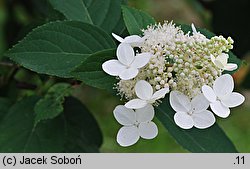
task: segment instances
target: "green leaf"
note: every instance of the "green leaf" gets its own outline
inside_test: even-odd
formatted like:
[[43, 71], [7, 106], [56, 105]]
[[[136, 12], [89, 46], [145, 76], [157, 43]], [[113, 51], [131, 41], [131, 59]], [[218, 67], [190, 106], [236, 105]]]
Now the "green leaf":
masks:
[[54, 8], [64, 14], [67, 19], [69, 20], [80, 21], [92, 24], [93, 22], [86, 6], [84, 0], [75, 0], [71, 1], [65, 0], [49, 0], [49, 1]]
[[205, 129], [198, 129], [194, 128], [186, 130], [180, 128], [175, 124], [174, 119], [174, 111], [170, 106], [169, 102], [165, 98], [160, 105], [160, 106], [156, 107], [156, 111], [157, 111], [156, 115], [157, 117], [168, 131], [181, 146], [191, 152], [200, 153], [236, 153], [237, 151], [234, 145], [233, 144], [220, 127], [216, 124], [215, 123], [212, 127]]
[[[228, 62], [230, 63], [234, 63], [238, 65], [238, 69], [237, 69], [233, 71], [225, 71], [222, 73], [226, 73], [233, 74], [239, 69], [242, 64], [242, 61], [238, 58], [237, 57], [237, 56], [233, 54], [234, 53], [230, 51], [228, 52], [229, 58]], [[198, 31], [204, 35], [208, 38], [210, 39], [211, 38], [214, 36], [216, 36], [215, 34], [205, 29], [197, 28], [196, 27], [197, 31]], [[181, 28], [185, 33], [192, 32], [192, 29], [190, 25], [182, 24], [176, 24], [177, 26], [181, 26]]]
[[52, 119], [56, 117], [61, 113], [63, 112], [63, 107], [64, 99], [65, 97], [70, 95], [71, 90], [71, 86], [69, 84], [63, 83], [57, 83], [50, 88], [45, 96], [37, 102], [34, 109], [36, 114], [35, 121], [35, 125], [39, 123], [42, 120]]
[[63, 151], [64, 145], [65, 136], [64, 134], [65, 130], [64, 121], [60, 118], [56, 118], [56, 119], [40, 123], [34, 129], [34, 106], [39, 98], [37, 97], [29, 97], [24, 99], [13, 105], [3, 119], [0, 125], [0, 152], [11, 153], [15, 153], [34, 152], [38, 153], [47, 152], [45, 153], [54, 152], [59, 152]]
[[98, 152], [101, 145], [103, 141], [102, 138], [102, 134], [98, 125], [95, 119], [94, 118], [83, 104], [78, 100], [74, 98], [70, 97], [66, 99], [64, 106], [64, 113], [65, 119], [67, 126], [67, 135], [65, 152], [82, 152], [80, 153], [87, 152]]
[[7, 98], [0, 97], [0, 121], [1, 121], [3, 117], [7, 114], [9, 109], [12, 104], [10, 100]]
[[62, 77], [71, 77], [69, 73], [71, 71], [82, 61], [90, 54], [94, 53], [98, 51], [115, 47], [115, 44], [109, 35], [108, 35], [103, 31], [95, 26], [75, 21], [60, 21], [56, 22], [52, 22], [39, 27], [35, 29], [30, 33], [20, 42], [6, 53], [8, 57], [26, 68], [36, 72], [51, 75]]
[[112, 49], [108, 50], [102, 51], [91, 55], [84, 60], [73, 72], [72, 70], [72, 75], [77, 79], [82, 81], [88, 85], [102, 89], [105, 89], [111, 92], [114, 91], [113, 88], [114, 84], [118, 82], [117, 81], [116, 78], [109, 75], [105, 73], [102, 69], [102, 64], [106, 61], [112, 59], [114, 59], [115, 53], [115, 49]]
[[120, 33], [124, 28], [124, 23], [120, 23], [120, 21], [122, 17], [121, 12], [121, 8], [122, 0], [107, 0], [103, 1], [89, 0], [70, 0], [72, 1], [66, 0], [50, 0], [50, 2], [54, 8], [62, 13], [69, 20], [79, 21], [88, 23], [96, 25], [102, 28], [106, 31], [110, 33], [120, 24], [122, 24], [123, 26], [119, 31]]
[[128, 31], [131, 35], [138, 35], [142, 34], [142, 29], [146, 29], [148, 25], [156, 24], [154, 23], [157, 21], [155, 21], [153, 17], [152, 17], [146, 13], [142, 11], [126, 6], [122, 6], [122, 9], [124, 21]]

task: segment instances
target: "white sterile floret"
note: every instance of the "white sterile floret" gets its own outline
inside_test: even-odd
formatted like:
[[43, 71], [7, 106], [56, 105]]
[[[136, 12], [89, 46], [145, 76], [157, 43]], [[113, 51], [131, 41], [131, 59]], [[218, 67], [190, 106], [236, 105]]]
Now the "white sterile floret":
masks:
[[172, 107], [176, 112], [174, 116], [174, 120], [176, 124], [180, 127], [184, 129], [189, 129], [193, 127], [193, 126], [200, 129], [204, 129], [209, 127], [213, 125], [215, 122], [215, 118], [212, 112], [205, 110], [209, 107], [209, 103], [206, 99], [203, 94], [200, 94], [196, 96], [190, 101], [189, 97], [177, 91], [172, 91], [170, 94], [170, 103]]
[[130, 146], [136, 143], [139, 139], [141, 137], [145, 139], [152, 139], [156, 137], [158, 133], [158, 129], [156, 125], [152, 120], [154, 116], [154, 109], [152, 105], [148, 105], [145, 107], [134, 111], [133, 109], [129, 109], [122, 105], [118, 105], [113, 112], [115, 118], [121, 125], [125, 125], [118, 131], [117, 138], [117, 142], [122, 146]]
[[230, 109], [228, 108], [232, 108], [241, 105], [244, 101], [245, 100], [244, 96], [239, 93], [235, 92], [233, 92], [234, 84], [232, 76], [228, 74], [224, 74], [215, 80], [212, 88], [209, 86], [205, 85], [202, 87], [202, 91], [207, 100], [210, 102], [210, 106], [213, 112], [220, 117], [224, 118], [228, 117], [230, 113]]
[[221, 53], [221, 54], [216, 57], [216, 59], [212, 54], [211, 57], [211, 61], [219, 68], [223, 70], [233, 71], [233, 70], [237, 69], [237, 64], [231, 63], [226, 63], [228, 62], [228, 58], [229, 58], [228, 54], [224, 53]]
[[146, 81], [145, 80], [141, 80], [137, 82], [135, 86], [135, 92], [138, 98], [136, 99], [131, 100], [125, 104], [125, 107], [132, 109], [138, 109], [146, 106], [146, 105], [155, 103], [156, 101], [157, 100], [165, 97], [166, 93], [170, 92], [169, 91], [169, 88], [164, 88], [159, 90], [154, 93], [153, 94], [153, 89], [151, 85]]
[[102, 64], [102, 69], [108, 74], [114, 76], [118, 76], [123, 80], [128, 80], [133, 78], [136, 77], [139, 71], [138, 69], [144, 67], [149, 61], [151, 57], [151, 54], [149, 53], [143, 53], [137, 54], [135, 57], [135, 53], [132, 47], [129, 45], [125, 43], [122, 43], [118, 46], [117, 51], [117, 56], [118, 60], [114, 59], [107, 61]]
[[198, 33], [193, 23], [192, 22], [191, 26], [193, 33], [193, 34], [197, 34]]
[[126, 43], [131, 45], [133, 47], [138, 47], [142, 45], [142, 44], [145, 40], [146, 39], [141, 37], [137, 35], [126, 36], [128, 37], [123, 38], [113, 33], [112, 32], [112, 36], [118, 41], [122, 43]]

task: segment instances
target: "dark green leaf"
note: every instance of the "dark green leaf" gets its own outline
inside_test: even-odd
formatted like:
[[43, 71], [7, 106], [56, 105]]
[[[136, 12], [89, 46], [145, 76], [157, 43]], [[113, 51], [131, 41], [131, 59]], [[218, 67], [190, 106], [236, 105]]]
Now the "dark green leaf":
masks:
[[[234, 63], [238, 65], [238, 69], [233, 71], [226, 71], [222, 73], [227, 73], [232, 74], [236, 72], [240, 67], [242, 63], [242, 61], [230, 51], [229, 53], [228, 51], [229, 58], [228, 62], [230, 63]], [[205, 29], [197, 28], [196, 27], [197, 31], [198, 31], [204, 35], [208, 38], [210, 39], [211, 37], [216, 36], [215, 34]], [[182, 24], [178, 24], [176, 25], [181, 26], [181, 28], [185, 33], [192, 32], [192, 29], [190, 25]]]
[[105, 89], [109, 91], [113, 91], [113, 87], [116, 82], [117, 82], [116, 78], [109, 75], [105, 73], [102, 69], [102, 64], [106, 61], [112, 59], [114, 59], [115, 54], [115, 50], [113, 49], [109, 50], [107, 50], [99, 52], [96, 53], [91, 55], [78, 66], [72, 73], [73, 76], [79, 80], [80, 80], [89, 85], [95, 87], [102, 89]]
[[174, 121], [174, 110], [171, 108], [167, 99], [164, 99], [160, 106], [159, 105], [156, 109], [157, 113], [156, 114], [157, 117], [168, 131], [180, 145], [191, 152], [202, 153], [236, 153], [237, 151], [235, 147], [228, 137], [225, 134], [221, 128], [216, 124], [215, 123], [212, 127], [205, 129], [198, 129], [194, 128], [187, 130], [182, 129], [177, 126]]
[[61, 113], [63, 112], [63, 108], [64, 98], [69, 95], [71, 91], [71, 87], [69, 84], [63, 83], [57, 83], [50, 88], [45, 96], [37, 102], [34, 109], [36, 114], [35, 121], [35, 125], [42, 120], [52, 119], [56, 117]]
[[0, 97], [0, 122], [2, 120], [2, 116], [3, 117], [7, 114], [9, 109], [11, 105], [11, 101], [7, 98]]
[[114, 33], [120, 36], [128, 36], [129, 34], [125, 26], [124, 19], [123, 21], [122, 15], [121, 17], [117, 24], [113, 30], [112, 33]]
[[64, 122], [61, 118], [57, 118], [53, 120], [40, 123], [34, 129], [34, 117], [35, 115], [33, 110], [35, 104], [39, 98], [35, 97], [30, 97], [20, 101], [11, 107], [8, 113], [3, 119], [0, 125], [0, 152], [20, 153], [29, 152], [41, 152], [39, 153], [46, 152], [46, 153], [53, 152], [59, 152], [63, 151], [65, 136], [64, 134], [65, 130], [64, 126]]
[[74, 68], [90, 54], [94, 53], [98, 51], [115, 47], [114, 43], [110, 36], [100, 29], [92, 25], [84, 23], [73, 21], [62, 21], [60, 22], [55, 22], [49, 23], [35, 29], [30, 33], [29, 33], [25, 39], [20, 42], [6, 53], [7, 56], [16, 62], [25, 67], [29, 69], [38, 73], [42, 73], [62, 77], [71, 77], [69, 72]]
[[138, 35], [142, 34], [142, 29], [146, 29], [148, 25], [156, 24], [155, 23], [156, 21], [151, 16], [144, 12], [127, 6], [122, 6], [122, 9], [124, 21], [128, 31], [131, 35], [136, 34], [134, 35]]
[[96, 121], [93, 116], [92, 116], [84, 105], [78, 100], [74, 98], [67, 98], [65, 102], [64, 109], [64, 113], [65, 119], [67, 126], [67, 140], [65, 152], [98, 152], [103, 140], [102, 139], [102, 135], [99, 127]]
[[66, 0], [50, 0], [50, 2], [54, 8], [64, 14], [65, 16], [68, 20], [72, 20], [84, 22], [96, 25], [102, 28], [106, 31], [110, 33], [120, 24], [122, 25], [122, 26], [117, 33], [121, 32], [124, 28], [124, 24], [120, 22], [121, 18], [122, 18], [121, 13], [121, 8], [122, 0], [107, 0], [103, 1], [103, 0], [99, 1], [93, 0], [70, 0], [72, 1]]
[[64, 14], [67, 19], [70, 20], [80, 21], [92, 24], [93, 22], [86, 6], [84, 0], [75, 0], [71, 1], [65, 0], [49, 0], [53, 7], [57, 10]]

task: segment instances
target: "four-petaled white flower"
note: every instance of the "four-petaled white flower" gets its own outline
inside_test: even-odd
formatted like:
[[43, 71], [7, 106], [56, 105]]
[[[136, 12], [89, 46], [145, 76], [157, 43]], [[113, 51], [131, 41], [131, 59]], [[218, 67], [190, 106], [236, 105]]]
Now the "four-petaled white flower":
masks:
[[239, 93], [235, 92], [233, 92], [234, 84], [232, 76], [228, 74], [225, 74], [219, 77], [214, 81], [213, 88], [207, 85], [202, 86], [202, 91], [207, 100], [210, 102], [210, 106], [213, 112], [220, 117], [225, 118], [229, 116], [230, 112], [230, 108], [238, 106], [243, 103], [245, 99], [244, 96]]
[[228, 62], [228, 58], [229, 58], [228, 54], [224, 53], [223, 53], [219, 55], [215, 58], [212, 54], [211, 57], [211, 61], [219, 68], [223, 70], [232, 71], [236, 69], [237, 69], [237, 64], [231, 63], [226, 63]]
[[184, 129], [189, 129], [193, 127], [193, 126], [200, 129], [204, 129], [209, 127], [213, 125], [215, 122], [215, 118], [212, 112], [205, 110], [209, 107], [209, 103], [202, 93], [200, 94], [195, 97], [190, 101], [190, 99], [185, 95], [178, 91], [172, 91], [170, 94], [170, 103], [172, 107], [176, 112], [174, 116], [174, 120], [176, 124], [180, 127]]
[[128, 37], [123, 38], [113, 33], [112, 32], [112, 36], [117, 40], [122, 43], [126, 43], [131, 45], [133, 47], [138, 47], [142, 45], [142, 44], [145, 40], [146, 39], [141, 37], [137, 35], [126, 36]]
[[145, 107], [134, 111], [133, 109], [129, 109], [122, 105], [118, 105], [114, 110], [113, 112], [116, 119], [121, 125], [125, 125], [118, 131], [117, 138], [117, 142], [122, 146], [130, 146], [136, 143], [139, 139], [141, 137], [145, 139], [152, 139], [156, 137], [158, 133], [158, 129], [156, 125], [152, 120], [154, 116], [154, 109], [152, 105], [148, 105]]
[[170, 92], [169, 91], [169, 88], [164, 88], [159, 90], [154, 93], [153, 94], [153, 89], [151, 85], [146, 81], [145, 80], [141, 80], [137, 82], [135, 86], [135, 92], [138, 98], [139, 99], [135, 99], [131, 100], [125, 104], [125, 107], [132, 109], [138, 109], [144, 107], [148, 104], [152, 104], [156, 102], [155, 101], [164, 97], [165, 97], [166, 93]]
[[143, 53], [135, 55], [133, 48], [128, 44], [124, 43], [122, 43], [118, 46], [117, 51], [117, 56], [118, 60], [114, 59], [107, 61], [102, 64], [102, 69], [108, 74], [114, 76], [118, 76], [123, 80], [129, 80], [137, 76], [137, 75], [139, 71], [138, 69], [144, 67], [149, 61], [151, 57], [151, 54], [149, 53]]

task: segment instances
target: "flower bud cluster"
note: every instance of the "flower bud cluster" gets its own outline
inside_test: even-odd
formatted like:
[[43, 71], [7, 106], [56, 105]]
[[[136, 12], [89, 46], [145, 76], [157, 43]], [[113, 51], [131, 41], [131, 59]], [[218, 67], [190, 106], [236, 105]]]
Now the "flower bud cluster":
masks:
[[145, 30], [143, 30], [145, 40], [140, 47], [141, 52], [148, 52], [152, 54], [152, 56], [148, 64], [143, 68], [140, 71], [136, 78], [129, 80], [120, 80], [116, 86], [121, 96], [129, 100], [136, 97], [134, 87], [138, 80], [145, 80], [149, 82], [155, 91], [168, 87], [172, 90], [177, 90], [192, 98], [201, 92], [201, 87], [204, 85], [212, 86], [213, 82], [221, 75], [223, 70], [217, 67], [211, 60], [211, 55], [216, 57], [222, 53], [228, 51], [233, 48], [233, 41], [230, 37], [226, 39], [222, 36], [215, 36], [209, 39], [199, 32], [193, 30], [193, 32], [185, 34], [181, 29], [181, 28], [172, 23], [165, 22], [164, 24], [158, 24], [150, 26]]

